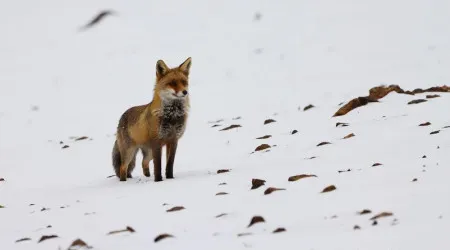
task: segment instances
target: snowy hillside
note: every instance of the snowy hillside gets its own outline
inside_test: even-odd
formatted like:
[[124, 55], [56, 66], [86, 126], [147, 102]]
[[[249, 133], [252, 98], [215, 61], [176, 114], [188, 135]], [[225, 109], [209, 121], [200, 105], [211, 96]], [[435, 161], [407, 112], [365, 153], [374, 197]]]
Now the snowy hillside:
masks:
[[[78, 238], [94, 249], [331, 249], [401, 249], [448, 249], [450, 225], [450, 93], [428, 92], [411, 95], [393, 92], [373, 103], [357, 108], [342, 116], [332, 116], [353, 98], [368, 96], [370, 88], [381, 85], [398, 85], [406, 91], [450, 85], [450, 2], [442, 0], [318, 1], [238, 1], [176, 0], [160, 1], [16, 0], [0, 2], [0, 175], [0, 249], [67, 249]], [[111, 154], [116, 126], [121, 114], [129, 107], [148, 103], [152, 100], [156, 61], [161, 58], [171, 67], [177, 66], [188, 57], [192, 57], [190, 84], [191, 112], [186, 133], [180, 141], [174, 168], [175, 179], [156, 183], [142, 174], [139, 154], [133, 179], [121, 183], [112, 175]], [[113, 11], [89, 29], [81, 28], [104, 9]], [[235, 129], [221, 130], [232, 125], [239, 125]], [[271, 148], [254, 151], [260, 145]], [[408, 105], [418, 99], [427, 101]]]

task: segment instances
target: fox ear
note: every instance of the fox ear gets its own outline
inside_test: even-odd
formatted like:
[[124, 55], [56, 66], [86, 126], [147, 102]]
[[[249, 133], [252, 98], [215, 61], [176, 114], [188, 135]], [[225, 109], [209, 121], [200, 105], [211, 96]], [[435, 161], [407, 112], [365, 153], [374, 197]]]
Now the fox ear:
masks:
[[179, 67], [180, 70], [187, 76], [189, 75], [189, 71], [191, 66], [191, 57], [190, 57], [186, 59]]
[[156, 74], [158, 77], [162, 77], [168, 73], [169, 69], [167, 65], [165, 64], [163, 60], [158, 60], [156, 66]]

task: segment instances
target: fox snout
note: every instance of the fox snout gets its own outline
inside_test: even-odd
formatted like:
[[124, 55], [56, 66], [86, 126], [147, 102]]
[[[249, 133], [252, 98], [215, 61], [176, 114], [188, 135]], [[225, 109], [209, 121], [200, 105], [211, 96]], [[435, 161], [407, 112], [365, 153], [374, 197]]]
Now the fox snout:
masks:
[[188, 91], [186, 90], [181, 90], [183, 91], [178, 91], [177, 96], [179, 97], [183, 97], [187, 95], [188, 93]]

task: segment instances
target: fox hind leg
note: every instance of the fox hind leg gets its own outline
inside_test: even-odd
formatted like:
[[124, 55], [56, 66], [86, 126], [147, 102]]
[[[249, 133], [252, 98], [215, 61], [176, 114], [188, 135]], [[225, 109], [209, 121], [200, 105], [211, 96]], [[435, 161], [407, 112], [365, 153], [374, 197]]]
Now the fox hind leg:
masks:
[[[126, 181], [129, 172], [128, 169], [129, 165], [134, 161], [134, 158], [136, 154], [137, 149], [135, 148], [127, 148], [129, 149], [121, 150], [121, 156], [122, 160], [119, 171], [119, 175], [120, 181]], [[133, 167], [134, 169], [134, 164]]]

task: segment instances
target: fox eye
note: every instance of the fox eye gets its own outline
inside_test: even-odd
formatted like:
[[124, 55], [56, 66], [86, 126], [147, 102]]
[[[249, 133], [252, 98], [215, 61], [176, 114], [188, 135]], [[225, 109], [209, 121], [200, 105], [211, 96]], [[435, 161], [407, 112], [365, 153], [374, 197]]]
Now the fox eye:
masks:
[[172, 81], [168, 84], [171, 85], [169, 86], [176, 87], [177, 84], [176, 81]]

